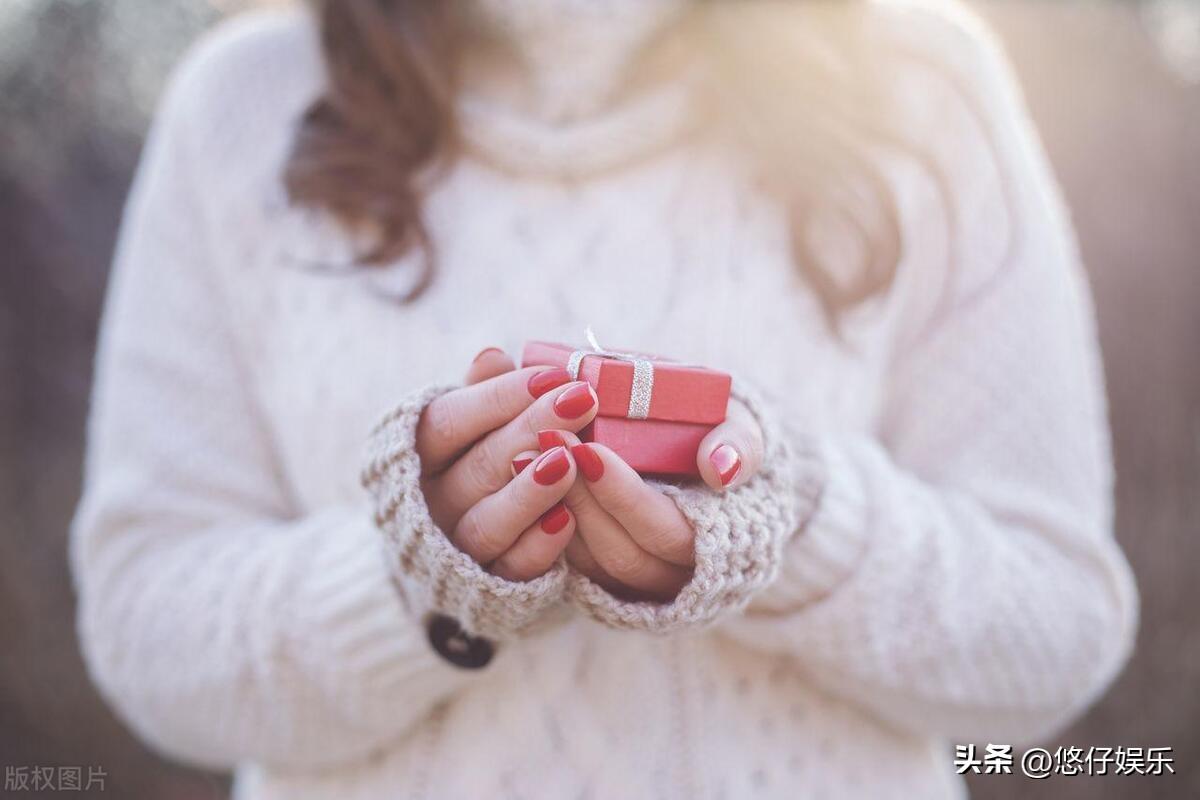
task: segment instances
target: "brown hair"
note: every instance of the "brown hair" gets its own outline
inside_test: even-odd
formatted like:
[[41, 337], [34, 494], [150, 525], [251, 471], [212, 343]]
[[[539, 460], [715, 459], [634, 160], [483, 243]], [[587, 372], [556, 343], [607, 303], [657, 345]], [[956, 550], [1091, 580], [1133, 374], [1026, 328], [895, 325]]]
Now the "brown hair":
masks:
[[[698, 2], [687, 24], [694, 42], [711, 61], [713, 108], [745, 147], [766, 166], [768, 188], [779, 195], [790, 215], [793, 259], [815, 293], [829, 322], [836, 327], [838, 313], [890, 287], [901, 255], [899, 212], [886, 182], [870, 155], [871, 148], [894, 146], [917, 152], [888, 128], [887, 76], [883, 74], [865, 0], [809, 0], [793, 3], [717, 2]], [[458, 147], [453, 109], [458, 25], [453, 17], [456, 3], [425, 0], [317, 0], [329, 86], [303, 117], [284, 178], [293, 203], [329, 212], [345, 226], [368, 234], [371, 245], [358, 259], [364, 265], [385, 264], [419, 247], [423, 254], [421, 275], [407, 298], [416, 298], [431, 281], [436, 263], [421, 217], [421, 184], [429, 170], [445, 163]], [[815, 236], [826, 236], [832, 230], [855, 238], [859, 264], [849, 271], [824, 262]], [[779, 14], [801, 16], [791, 25]]]

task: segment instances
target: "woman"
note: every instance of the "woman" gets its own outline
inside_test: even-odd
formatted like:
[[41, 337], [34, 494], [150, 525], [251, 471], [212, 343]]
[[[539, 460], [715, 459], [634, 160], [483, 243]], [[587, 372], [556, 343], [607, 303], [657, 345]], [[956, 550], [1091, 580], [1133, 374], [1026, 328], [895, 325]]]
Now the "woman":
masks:
[[[683, 0], [467, 0], [457, 3], [328, 0], [315, 11], [277, 11], [231, 23], [196, 49], [172, 82], [130, 200], [102, 337], [86, 490], [73, 535], [83, 645], [96, 682], [137, 733], [173, 758], [235, 771], [238, 798], [961, 796], [951, 743], [1042, 737], [1086, 708], [1122, 666], [1133, 639], [1137, 595], [1111, 532], [1109, 446], [1092, 314], [1068, 222], [1003, 58], [975, 24], [952, 9], [852, 2], [694, 3]], [[606, 339], [735, 372], [729, 415], [696, 454], [704, 484], [646, 482], [607, 449], [574, 436], [595, 414], [595, 393], [559, 371], [517, 367], [494, 343], [578, 339], [589, 323]]]

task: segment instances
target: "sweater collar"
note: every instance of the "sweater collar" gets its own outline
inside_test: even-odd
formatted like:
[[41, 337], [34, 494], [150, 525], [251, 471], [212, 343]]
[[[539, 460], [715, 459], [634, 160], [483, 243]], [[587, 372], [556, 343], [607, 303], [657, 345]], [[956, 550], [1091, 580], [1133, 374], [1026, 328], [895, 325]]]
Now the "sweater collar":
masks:
[[608, 170], [656, 153], [681, 138], [695, 118], [695, 69], [683, 45], [672, 34], [688, 0], [466, 0], [473, 41], [465, 57], [457, 110], [461, 138], [467, 151], [505, 170], [520, 173], [577, 177]]

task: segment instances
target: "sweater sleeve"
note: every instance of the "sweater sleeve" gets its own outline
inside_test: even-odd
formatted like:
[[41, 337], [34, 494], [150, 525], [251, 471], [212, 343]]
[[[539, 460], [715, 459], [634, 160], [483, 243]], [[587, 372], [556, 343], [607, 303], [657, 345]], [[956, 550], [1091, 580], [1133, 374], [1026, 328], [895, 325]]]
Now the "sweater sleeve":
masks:
[[545, 574], [526, 582], [513, 582], [491, 574], [469, 556], [456, 548], [432, 519], [422, 491], [420, 460], [415, 448], [416, 428], [424, 406], [447, 389], [432, 387], [409, 396], [381, 421], [371, 436], [370, 452], [361, 478], [375, 499], [375, 520], [385, 535], [396, 578], [414, 613], [421, 619], [433, 614], [449, 615], [465, 633], [502, 641], [533, 630], [556, 619], [550, 611], [561, 605], [567, 569], [561, 558]]
[[195, 63], [173, 85], [147, 145], [126, 213], [101, 333], [84, 494], [72, 531], [72, 567], [79, 595], [79, 625], [83, 650], [92, 677], [113, 707], [147, 742], [178, 759], [218, 768], [249, 760], [291, 769], [316, 769], [361, 758], [407, 732], [472, 677], [435, 655], [418, 620], [392, 582], [380, 535], [366, 499], [300, 513], [290, 498], [226, 319], [202, 204], [193, 189], [202, 148], [189, 142]]
[[[723, 630], [749, 647], [788, 655], [818, 685], [901, 728], [966, 740], [1015, 741], [1044, 735], [1076, 715], [1111, 681], [1130, 653], [1137, 617], [1137, 593], [1127, 564], [1112, 536], [1112, 473], [1103, 384], [1092, 308], [1070, 228], [1047, 165], [1000, 54], [973, 42], [961, 66], [981, 110], [979, 123], [991, 135], [995, 169], [973, 162], [973, 199], [958, 204], [962, 232], [1008, 226], [1011, 240], [999, 258], [988, 259], [979, 238], [965, 235], [942, 300], [911, 339], [897, 349], [877, 434], [794, 429], [789, 437], [824, 463], [824, 489], [815, 514], [787, 545], [779, 578]], [[897, 290], [928, 298], [943, 281], [913, 279]], [[999, 193], [1008, 192], [1009, 220], [984, 213]]]

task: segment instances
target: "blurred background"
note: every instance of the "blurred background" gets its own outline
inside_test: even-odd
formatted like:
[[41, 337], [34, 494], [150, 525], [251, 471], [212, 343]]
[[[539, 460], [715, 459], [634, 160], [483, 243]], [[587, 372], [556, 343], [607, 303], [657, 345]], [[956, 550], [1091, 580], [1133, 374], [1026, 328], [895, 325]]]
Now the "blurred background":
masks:
[[[1005, 39], [1074, 215], [1097, 301], [1107, 369], [1118, 466], [1118, 534], [1141, 584], [1143, 608], [1139, 644], [1132, 662], [1102, 703], [1050, 745], [1174, 747], [1176, 775], [1159, 777], [1054, 777], [1041, 783], [1018, 777], [979, 776], [970, 785], [976, 798], [1200, 798], [1200, 531], [1200, 0], [977, 0], [976, 5]], [[126, 798], [222, 798], [225, 780], [171, 766], [146, 752], [108, 713], [85, 677], [74, 634], [72, 593], [65, 559], [66, 531], [79, 491], [83, 437], [96, 328], [121, 209], [146, 126], [170, 67], [197, 33], [224, 16], [263, 2], [248, 0], [0, 0], [0, 765], [100, 767], [106, 774], [104, 795]]]

